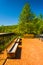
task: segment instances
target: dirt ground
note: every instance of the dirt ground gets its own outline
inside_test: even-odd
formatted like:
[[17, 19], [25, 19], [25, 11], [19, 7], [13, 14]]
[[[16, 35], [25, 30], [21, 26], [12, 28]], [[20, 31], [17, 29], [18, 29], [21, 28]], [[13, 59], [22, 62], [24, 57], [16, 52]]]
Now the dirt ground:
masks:
[[[22, 44], [18, 46], [18, 49], [16, 55], [14, 59], [7, 59], [6, 63], [4, 64], [7, 65], [43, 65], [43, 41], [42, 41], [38, 39], [33, 39], [23, 38], [22, 40]], [[5, 55], [6, 55], [6, 54], [5, 53]], [[0, 62], [1, 62], [1, 61], [0, 60]], [[1, 65], [1, 64], [0, 63], [0, 65]]]

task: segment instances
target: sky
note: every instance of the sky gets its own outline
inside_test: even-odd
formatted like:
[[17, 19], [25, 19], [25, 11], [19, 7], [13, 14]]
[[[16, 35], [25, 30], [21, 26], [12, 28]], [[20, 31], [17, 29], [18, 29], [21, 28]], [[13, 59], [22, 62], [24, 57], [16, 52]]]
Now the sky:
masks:
[[32, 11], [33, 12], [38, 16], [40, 13], [43, 14], [43, 0], [0, 0], [0, 25], [14, 25], [18, 23], [18, 19], [22, 10], [23, 6], [27, 3], [29, 3]]

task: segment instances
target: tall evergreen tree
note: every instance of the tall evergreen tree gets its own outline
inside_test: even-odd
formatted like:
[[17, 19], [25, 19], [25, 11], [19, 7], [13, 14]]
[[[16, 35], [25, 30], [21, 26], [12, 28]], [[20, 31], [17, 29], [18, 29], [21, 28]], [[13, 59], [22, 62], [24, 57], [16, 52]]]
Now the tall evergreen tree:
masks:
[[30, 5], [27, 3], [26, 3], [23, 8], [19, 18], [19, 29], [20, 33], [27, 33], [28, 30], [29, 32], [28, 28], [27, 28], [29, 23], [33, 18], [34, 17], [31, 11]]

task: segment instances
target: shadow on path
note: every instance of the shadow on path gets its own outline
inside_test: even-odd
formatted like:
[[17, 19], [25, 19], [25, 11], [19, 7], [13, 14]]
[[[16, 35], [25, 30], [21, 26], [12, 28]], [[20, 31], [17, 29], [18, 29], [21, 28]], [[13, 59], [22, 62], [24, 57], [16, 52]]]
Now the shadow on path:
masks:
[[16, 52], [15, 55], [15, 59], [21, 59], [21, 54], [22, 48], [20, 47], [18, 47]]

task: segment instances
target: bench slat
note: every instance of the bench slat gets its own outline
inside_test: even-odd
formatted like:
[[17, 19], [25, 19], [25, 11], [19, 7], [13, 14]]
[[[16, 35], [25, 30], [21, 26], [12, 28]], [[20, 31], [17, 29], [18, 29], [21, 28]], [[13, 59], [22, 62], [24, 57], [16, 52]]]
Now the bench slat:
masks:
[[15, 53], [16, 50], [18, 46], [18, 43], [16, 43], [11, 52], [11, 53]]
[[19, 42], [21, 40], [19, 39], [16, 41]]

